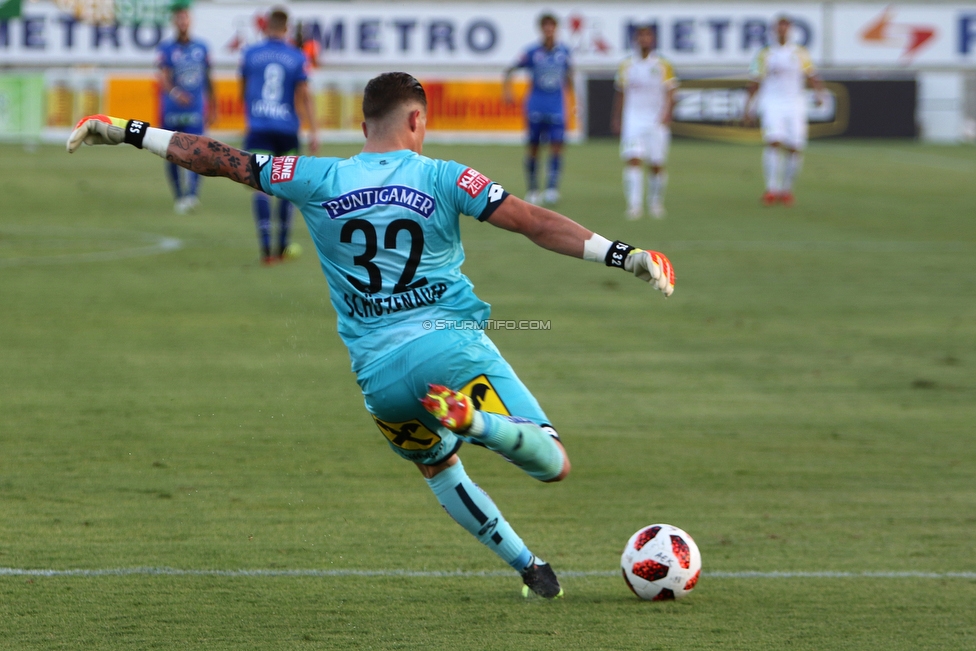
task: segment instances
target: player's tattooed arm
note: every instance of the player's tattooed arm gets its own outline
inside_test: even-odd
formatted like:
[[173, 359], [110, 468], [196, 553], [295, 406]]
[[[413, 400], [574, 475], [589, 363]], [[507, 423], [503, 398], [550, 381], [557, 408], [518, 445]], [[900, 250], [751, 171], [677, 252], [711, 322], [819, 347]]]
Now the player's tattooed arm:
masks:
[[206, 176], [222, 176], [237, 182], [261, 190], [260, 180], [252, 174], [250, 162], [251, 154], [207, 137], [177, 132], [173, 134], [166, 153], [167, 160], [196, 173]]

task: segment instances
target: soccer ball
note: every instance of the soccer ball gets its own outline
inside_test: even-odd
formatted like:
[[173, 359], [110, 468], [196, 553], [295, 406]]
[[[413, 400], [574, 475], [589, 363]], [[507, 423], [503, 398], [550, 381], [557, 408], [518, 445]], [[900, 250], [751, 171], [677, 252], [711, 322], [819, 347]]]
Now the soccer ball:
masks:
[[656, 524], [642, 528], [629, 539], [621, 557], [621, 564], [623, 577], [629, 588], [641, 599], [658, 601], [678, 599], [687, 595], [695, 586], [699, 578], [701, 569], [701, 554], [693, 539], [683, 530], [668, 524]]

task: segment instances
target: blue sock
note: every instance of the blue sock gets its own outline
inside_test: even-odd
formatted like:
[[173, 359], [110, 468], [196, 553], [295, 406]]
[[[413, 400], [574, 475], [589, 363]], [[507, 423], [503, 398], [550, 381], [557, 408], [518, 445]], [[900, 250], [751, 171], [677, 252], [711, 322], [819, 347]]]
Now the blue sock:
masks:
[[563, 452], [552, 436], [539, 426], [527, 420], [476, 410], [469, 434], [491, 450], [500, 453], [535, 479], [546, 481], [554, 479], [562, 472], [564, 460]]
[[187, 195], [190, 196], [196, 197], [198, 193], [199, 182], [200, 176], [193, 172], [187, 171], [186, 174], [187, 174], [188, 186]]
[[168, 178], [176, 199], [180, 199], [183, 196], [181, 188], [180, 177], [180, 167], [172, 162], [166, 162], [166, 169]]
[[489, 496], [468, 477], [460, 460], [456, 464], [442, 471], [432, 478], [426, 480], [439, 502], [453, 519], [517, 571], [524, 569], [534, 557], [524, 543], [507, 522]]
[[558, 189], [561, 165], [561, 154], [558, 155], [550, 153], [548, 164], [548, 178], [547, 187], [551, 189]]
[[253, 210], [256, 222], [262, 255], [265, 257], [270, 257], [271, 221], [271, 214], [270, 198], [267, 194], [258, 191], [253, 194]]
[[279, 233], [279, 244], [278, 253], [283, 254], [288, 243], [293, 211], [293, 203], [280, 199], [279, 198], [278, 207]]
[[538, 188], [537, 177], [537, 160], [535, 157], [527, 156], [524, 163], [525, 167], [527, 182], [527, 187], [529, 191], [534, 191]]

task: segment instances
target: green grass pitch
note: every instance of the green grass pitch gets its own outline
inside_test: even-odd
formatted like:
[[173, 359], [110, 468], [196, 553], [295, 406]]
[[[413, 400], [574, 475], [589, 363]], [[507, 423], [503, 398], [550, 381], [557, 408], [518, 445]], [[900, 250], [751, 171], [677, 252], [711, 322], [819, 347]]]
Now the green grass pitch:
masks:
[[[677, 269], [677, 290], [671, 300], [617, 271], [542, 252], [523, 238], [472, 221], [464, 224], [468, 275], [497, 318], [549, 320], [549, 331], [494, 331], [493, 338], [557, 425], [575, 464], [567, 482], [541, 485], [484, 449], [462, 449], [464, 462], [530, 546], [562, 572], [567, 597], [554, 603], [521, 599], [518, 578], [444, 514], [414, 468], [391, 453], [362, 406], [306, 229], [295, 226], [305, 257], [270, 269], [259, 266], [247, 191], [225, 180], [204, 179], [199, 213], [175, 216], [159, 158], [128, 148], [87, 148], [70, 157], [57, 147], [0, 149], [0, 569], [0, 649], [974, 649], [976, 633], [976, 149], [899, 143], [817, 142], [809, 148], [793, 208], [762, 208], [759, 148], [678, 141], [672, 149], [666, 220], [625, 221], [616, 143], [573, 145], [566, 154], [562, 211], [609, 238], [667, 252]], [[636, 529], [655, 522], [673, 523], [695, 536], [705, 570], [695, 592], [679, 603], [640, 603], [616, 574], [621, 546]], [[426, 154], [463, 160], [521, 195], [520, 148], [429, 146]], [[138, 568], [209, 571], [201, 574], [26, 575], [18, 570], [133, 570]], [[749, 572], [847, 573], [845, 576], [749, 577]], [[281, 575], [284, 570], [346, 571], [334, 575]], [[219, 571], [266, 570], [271, 574], [219, 575]], [[347, 156], [356, 150], [344, 145], [325, 151]], [[930, 573], [895, 578], [872, 573]]]

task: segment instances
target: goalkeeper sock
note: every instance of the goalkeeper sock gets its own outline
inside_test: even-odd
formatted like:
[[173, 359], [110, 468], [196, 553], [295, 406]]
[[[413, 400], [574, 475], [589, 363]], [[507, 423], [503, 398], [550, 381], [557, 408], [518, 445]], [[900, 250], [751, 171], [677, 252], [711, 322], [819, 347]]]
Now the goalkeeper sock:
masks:
[[253, 194], [253, 208], [262, 256], [266, 258], [270, 257], [271, 223], [271, 214], [270, 198], [267, 194], [258, 191]]
[[796, 176], [802, 168], [803, 156], [801, 152], [792, 152], [787, 155], [783, 181], [782, 188], [785, 191], [791, 191], [793, 182]]
[[183, 196], [181, 185], [180, 172], [181, 168], [174, 163], [170, 162], [166, 162], [166, 169], [168, 178], [176, 199], [180, 200]]
[[644, 193], [644, 170], [639, 166], [628, 165], [624, 168], [623, 175], [623, 182], [625, 195], [629, 209], [636, 211], [641, 209]]
[[780, 185], [779, 181], [782, 165], [782, 160], [781, 149], [778, 147], [767, 146], [764, 150], [763, 155], [763, 164], [767, 191], [775, 193], [780, 191]]
[[562, 470], [564, 461], [563, 453], [556, 441], [546, 430], [528, 420], [475, 410], [472, 423], [468, 433], [488, 448], [501, 454], [532, 477], [541, 481], [548, 481], [556, 478]]
[[288, 243], [293, 211], [293, 203], [279, 198], [278, 207], [279, 235], [279, 241], [278, 254], [283, 255]]
[[552, 189], [558, 188], [561, 168], [561, 154], [554, 154], [550, 152], [548, 163], [548, 169], [547, 188]]
[[527, 156], [524, 163], [525, 167], [527, 187], [528, 191], [534, 191], [538, 189], [537, 176], [537, 157]]
[[468, 477], [460, 460], [456, 463], [426, 481], [441, 505], [453, 519], [517, 571], [524, 569], [532, 559], [532, 554], [504, 517], [488, 495]]

